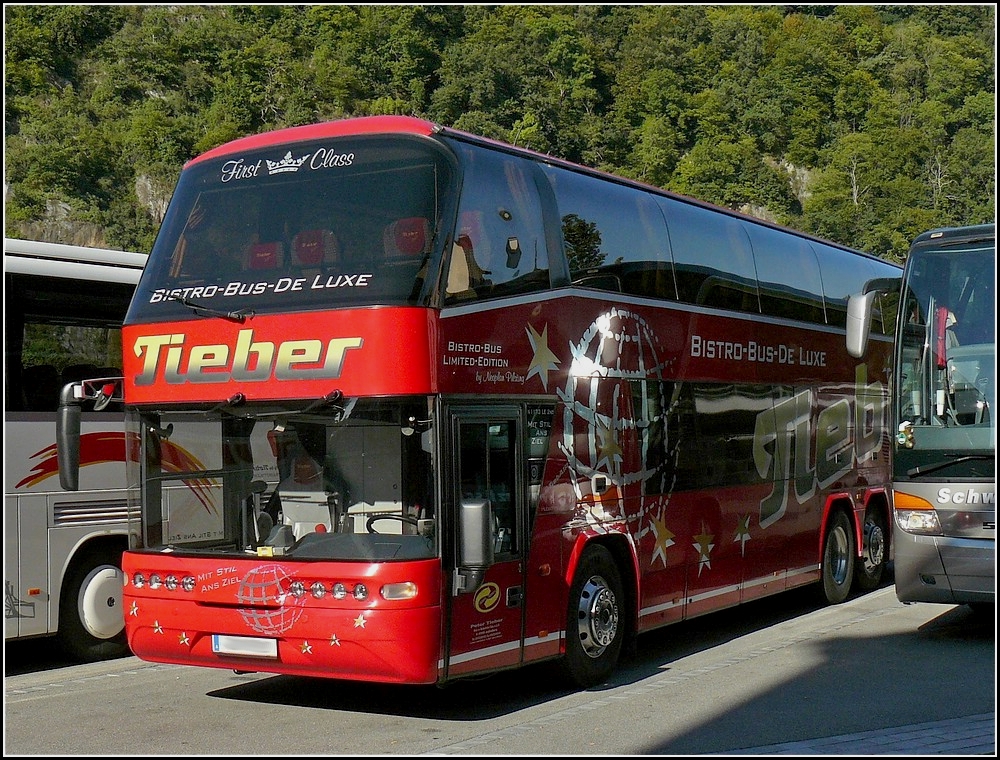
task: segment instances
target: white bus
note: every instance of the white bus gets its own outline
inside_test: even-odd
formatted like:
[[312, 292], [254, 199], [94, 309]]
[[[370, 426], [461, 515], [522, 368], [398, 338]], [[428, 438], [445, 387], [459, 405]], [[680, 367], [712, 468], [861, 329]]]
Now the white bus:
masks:
[[61, 489], [56, 456], [56, 412], [61, 386], [76, 379], [121, 376], [121, 325], [146, 258], [144, 254], [4, 238], [4, 477], [5, 487], [4, 526], [5, 641], [54, 635], [70, 657], [90, 661], [126, 655], [119, 557], [128, 544], [124, 420], [121, 405], [83, 414], [80, 489], [73, 492]]

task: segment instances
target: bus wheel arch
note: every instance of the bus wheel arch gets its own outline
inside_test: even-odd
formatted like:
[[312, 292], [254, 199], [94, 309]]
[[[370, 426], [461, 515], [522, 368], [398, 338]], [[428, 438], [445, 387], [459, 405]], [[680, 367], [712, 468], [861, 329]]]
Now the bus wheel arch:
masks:
[[634, 640], [633, 607], [632, 595], [627, 590], [621, 562], [612, 548], [600, 542], [592, 541], [583, 548], [570, 586], [567, 608], [566, 648], [559, 664], [563, 674], [569, 681], [582, 688], [593, 687], [608, 679], [616, 667], [627, 639]]
[[121, 556], [126, 547], [124, 540], [111, 538], [88, 542], [76, 552], [64, 577], [63, 585], [60, 591], [58, 632], [57, 637], [61, 648], [73, 658], [88, 662], [117, 658], [128, 654], [122, 605], [123, 577], [121, 569]]
[[855, 572], [855, 584], [861, 591], [871, 591], [878, 587], [882, 582], [890, 556], [891, 533], [887, 500], [881, 497], [873, 497], [867, 504], [861, 528], [861, 537], [860, 554], [857, 560]]
[[837, 604], [844, 602], [849, 595], [854, 581], [854, 575], [857, 558], [855, 528], [846, 508], [834, 504], [831, 509], [823, 531], [821, 562], [821, 582], [822, 594], [828, 604]]

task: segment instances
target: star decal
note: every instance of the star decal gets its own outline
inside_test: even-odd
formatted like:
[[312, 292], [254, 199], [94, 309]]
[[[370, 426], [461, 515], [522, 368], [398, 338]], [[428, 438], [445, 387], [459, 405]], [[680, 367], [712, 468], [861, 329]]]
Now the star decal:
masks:
[[339, 639], [336, 634], [332, 634], [330, 640], [330, 646], [341, 646], [341, 643]]
[[138, 612], [138, 605], [136, 601], [132, 601], [130, 607], [129, 615], [137, 618]]
[[541, 334], [537, 333], [531, 325], [527, 326], [528, 337], [534, 354], [529, 366], [525, 381], [535, 375], [539, 376], [545, 390], [547, 390], [547, 372], [556, 370], [560, 359], [547, 347], [547, 323], [543, 328]]
[[353, 622], [355, 628], [365, 628], [366, 620], [362, 612]]
[[189, 638], [186, 633], [187, 632], [182, 632], [179, 637], [179, 644], [186, 646], [190, 646], [191, 643]]
[[163, 629], [161, 625], [158, 621], [154, 621], [153, 628], [154, 633], [159, 634], [163, 634]]
[[748, 514], [740, 517], [737, 530], [734, 537], [734, 542], [739, 542], [741, 545], [741, 556], [745, 556], [745, 543], [750, 540], [751, 536], [749, 527], [750, 515]]
[[651, 520], [650, 524], [656, 537], [650, 565], [654, 563], [658, 557], [662, 561], [664, 568], [666, 565], [666, 549], [673, 545], [675, 534], [668, 530], [665, 524], [664, 515]]
[[702, 532], [698, 535], [694, 536], [695, 541], [692, 545], [699, 553], [698, 575], [699, 577], [703, 568], [711, 569], [710, 558], [710, 552], [714, 547], [714, 543], [712, 543], [713, 535], [708, 533], [704, 523], [702, 523]]
[[616, 439], [614, 431], [606, 424], [598, 419], [596, 426], [596, 431], [599, 439], [597, 468], [600, 469], [602, 465], [606, 463], [609, 472], [615, 472], [615, 463], [620, 463], [623, 459], [622, 450]]
[[303, 654], [312, 654], [312, 647], [308, 641], [303, 641], [300, 647], [300, 652]]

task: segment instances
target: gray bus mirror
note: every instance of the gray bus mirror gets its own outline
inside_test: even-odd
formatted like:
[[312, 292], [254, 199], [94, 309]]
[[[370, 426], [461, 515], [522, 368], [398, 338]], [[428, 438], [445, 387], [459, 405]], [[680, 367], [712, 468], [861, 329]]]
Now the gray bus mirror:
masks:
[[458, 565], [455, 572], [455, 594], [472, 593], [481, 585], [487, 569], [494, 562], [494, 524], [490, 502], [486, 500], [462, 501], [459, 510], [459, 528]]
[[77, 491], [79, 487], [80, 442], [82, 403], [75, 393], [80, 384], [71, 383], [64, 386], [60, 392], [56, 423], [57, 457], [61, 489], [68, 491]]
[[861, 294], [856, 294], [849, 297], [847, 305], [846, 338], [846, 347], [849, 354], [855, 358], [862, 358], [867, 350], [873, 304], [879, 292], [872, 291]]

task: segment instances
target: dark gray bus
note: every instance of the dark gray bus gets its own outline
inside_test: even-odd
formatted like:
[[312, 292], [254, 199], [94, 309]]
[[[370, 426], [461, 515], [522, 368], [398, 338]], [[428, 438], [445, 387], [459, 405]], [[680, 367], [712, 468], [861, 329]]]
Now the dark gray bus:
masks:
[[[930, 230], [916, 237], [911, 246], [902, 275], [892, 381], [894, 444], [893, 450], [894, 560], [896, 594], [900, 601], [966, 604], [991, 612], [995, 605], [996, 355], [995, 224]], [[865, 304], [876, 292], [894, 289], [891, 281], [872, 282], [866, 286], [866, 296], [851, 298], [848, 331], [849, 351], [857, 357], [865, 353]]]

